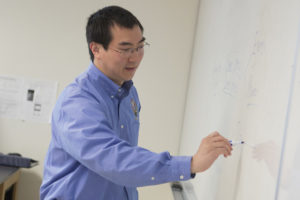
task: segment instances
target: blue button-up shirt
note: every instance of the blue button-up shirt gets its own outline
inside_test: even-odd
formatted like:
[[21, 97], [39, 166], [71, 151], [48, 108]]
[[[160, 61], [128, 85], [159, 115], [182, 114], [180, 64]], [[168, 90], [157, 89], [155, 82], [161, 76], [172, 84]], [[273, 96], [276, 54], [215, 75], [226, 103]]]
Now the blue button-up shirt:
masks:
[[137, 146], [139, 130], [139, 112], [141, 107], [136, 90], [131, 81], [127, 81], [120, 87], [107, 77], [91, 63], [87, 71], [82, 74], [62, 92], [53, 111], [52, 120], [52, 137], [44, 165], [44, 175], [40, 193], [41, 200], [138, 200], [138, 195], [136, 187], [190, 179], [190, 171], [191, 157], [179, 156], [170, 156], [169, 152], [155, 153]]

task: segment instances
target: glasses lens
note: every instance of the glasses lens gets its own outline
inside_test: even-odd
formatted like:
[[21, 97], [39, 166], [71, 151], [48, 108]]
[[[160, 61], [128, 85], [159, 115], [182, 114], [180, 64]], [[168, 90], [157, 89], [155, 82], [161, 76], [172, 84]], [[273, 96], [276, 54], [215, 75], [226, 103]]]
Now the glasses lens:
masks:
[[149, 47], [150, 46], [149, 43], [145, 42], [144, 43], [136, 48], [132, 48], [120, 51], [116, 51], [119, 52], [122, 57], [127, 58], [131, 56], [135, 53], [140, 56], [141, 55], [144, 53], [144, 49]]

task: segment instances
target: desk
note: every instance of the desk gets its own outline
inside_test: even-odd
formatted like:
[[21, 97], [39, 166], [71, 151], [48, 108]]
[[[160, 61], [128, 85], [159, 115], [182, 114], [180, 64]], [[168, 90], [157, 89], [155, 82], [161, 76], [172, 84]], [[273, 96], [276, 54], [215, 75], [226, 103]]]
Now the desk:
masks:
[[[20, 173], [20, 169], [15, 167], [12, 167], [0, 166], [0, 200], [5, 200], [6, 198], [5, 199], [6, 194], [10, 197], [12, 197], [8, 199], [15, 200], [16, 198], [16, 190], [19, 177]], [[10, 193], [9, 196], [7, 193]]]

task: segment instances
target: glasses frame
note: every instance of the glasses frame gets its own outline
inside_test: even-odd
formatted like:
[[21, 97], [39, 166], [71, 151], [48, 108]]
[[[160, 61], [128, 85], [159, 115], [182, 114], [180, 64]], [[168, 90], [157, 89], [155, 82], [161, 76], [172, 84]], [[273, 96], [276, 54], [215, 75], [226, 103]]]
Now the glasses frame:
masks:
[[127, 58], [131, 57], [136, 51], [139, 56], [143, 51], [144, 53], [144, 48], [147, 47], [151, 46], [150, 45], [148, 42], [144, 41], [143, 43], [145, 43], [141, 46], [140, 46], [133, 48], [129, 48], [125, 50], [116, 49], [112, 48], [108, 48], [118, 53], [120, 53], [118, 54], [125, 58]]

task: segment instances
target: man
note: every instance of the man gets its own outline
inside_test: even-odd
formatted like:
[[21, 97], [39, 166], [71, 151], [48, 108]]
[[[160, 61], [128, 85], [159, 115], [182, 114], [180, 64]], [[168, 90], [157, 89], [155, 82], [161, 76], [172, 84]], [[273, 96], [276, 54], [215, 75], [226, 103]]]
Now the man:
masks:
[[216, 132], [211, 134], [202, 141], [198, 151], [194, 156], [171, 156], [168, 152], [156, 153], [137, 146], [139, 127], [139, 118], [140, 104], [136, 90], [131, 81], [143, 57], [144, 49], [147, 44], [143, 35], [143, 28], [138, 19], [125, 9], [115, 6], [106, 7], [91, 15], [88, 21], [86, 29], [86, 35], [92, 62], [86, 72], [82, 74], [62, 92], [53, 111], [52, 122], [52, 138], [45, 162], [44, 177], [40, 192], [41, 200], [57, 199], [62, 200], [138, 200], [138, 195], [136, 187], [175, 181], [187, 180], [193, 177], [195, 173], [204, 171], [222, 154], [226, 157], [231, 154], [232, 149], [228, 141]]

